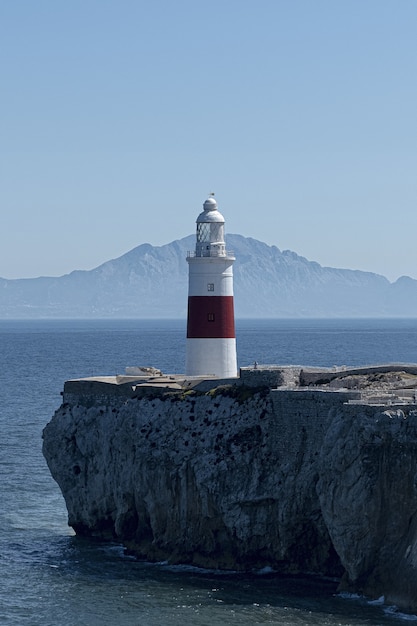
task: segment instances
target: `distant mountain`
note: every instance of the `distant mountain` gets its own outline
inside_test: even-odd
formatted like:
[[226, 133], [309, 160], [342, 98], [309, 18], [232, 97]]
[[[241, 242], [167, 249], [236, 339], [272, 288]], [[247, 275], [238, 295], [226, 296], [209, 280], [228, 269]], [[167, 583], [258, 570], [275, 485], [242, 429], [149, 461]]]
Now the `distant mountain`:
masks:
[[[188, 281], [187, 251], [194, 249], [195, 236], [191, 235], [159, 247], [142, 244], [117, 259], [111, 260], [90, 271], [74, 271], [58, 278], [44, 277], [29, 279], [0, 280], [0, 318], [79, 317], [96, 317], [177, 318], [186, 316]], [[405, 276], [392, 283], [382, 276], [374, 273], [324, 267], [290, 251], [283, 251], [254, 239], [230, 234], [227, 238], [227, 248], [235, 252], [234, 277], [235, 305], [236, 317], [410, 317], [417, 315], [417, 281]]]

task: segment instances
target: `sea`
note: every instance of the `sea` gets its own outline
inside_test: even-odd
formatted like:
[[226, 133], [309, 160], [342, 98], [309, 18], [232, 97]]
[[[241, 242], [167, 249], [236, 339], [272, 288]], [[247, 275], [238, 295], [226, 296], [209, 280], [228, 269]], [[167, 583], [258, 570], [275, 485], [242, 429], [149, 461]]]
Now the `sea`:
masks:
[[[121, 545], [76, 537], [68, 526], [65, 504], [59, 489], [51, 477], [41, 451], [42, 430], [59, 406], [64, 380], [95, 375], [121, 374], [130, 366], [154, 366], [166, 373], [183, 373], [185, 358], [185, 320], [155, 320], [0, 320], [0, 625], [17, 626], [191, 626], [236, 625], [327, 626], [392, 625], [417, 620], [416, 616], [402, 613], [379, 598], [372, 599], [339, 594], [335, 580], [319, 580], [308, 576], [284, 577], [269, 570], [240, 574], [138, 561], [126, 555]], [[283, 320], [242, 320], [236, 322], [239, 367], [252, 364], [299, 364], [315, 366], [362, 365], [381, 363], [417, 363], [417, 319]]]

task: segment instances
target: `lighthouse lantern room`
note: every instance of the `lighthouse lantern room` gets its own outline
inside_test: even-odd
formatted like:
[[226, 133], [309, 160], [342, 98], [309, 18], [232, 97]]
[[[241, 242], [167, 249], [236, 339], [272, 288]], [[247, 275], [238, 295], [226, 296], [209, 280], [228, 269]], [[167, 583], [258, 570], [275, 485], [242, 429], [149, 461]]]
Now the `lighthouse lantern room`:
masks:
[[232, 252], [226, 250], [224, 231], [224, 219], [218, 208], [213, 193], [203, 204], [204, 211], [197, 218], [196, 248], [194, 252], [189, 252], [187, 256], [189, 267], [189, 282], [186, 357], [186, 375], [191, 376], [213, 375], [222, 378], [237, 376], [237, 366], [233, 293], [233, 263], [235, 258]]

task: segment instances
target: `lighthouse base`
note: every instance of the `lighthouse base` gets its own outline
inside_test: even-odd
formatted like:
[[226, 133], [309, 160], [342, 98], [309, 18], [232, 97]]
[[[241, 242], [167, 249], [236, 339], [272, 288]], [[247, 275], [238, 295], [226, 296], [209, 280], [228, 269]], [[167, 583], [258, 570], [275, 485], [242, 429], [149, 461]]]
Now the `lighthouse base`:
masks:
[[186, 375], [191, 376], [215, 376], [221, 378], [237, 377], [236, 338], [187, 338], [186, 349]]

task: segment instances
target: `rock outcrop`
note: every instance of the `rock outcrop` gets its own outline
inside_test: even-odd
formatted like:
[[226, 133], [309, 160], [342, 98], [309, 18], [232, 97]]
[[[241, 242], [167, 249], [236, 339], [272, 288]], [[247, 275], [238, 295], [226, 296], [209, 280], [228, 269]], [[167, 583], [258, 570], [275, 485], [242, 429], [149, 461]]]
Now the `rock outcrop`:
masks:
[[90, 396], [69, 393], [44, 432], [44, 453], [52, 474], [62, 490], [68, 510], [70, 525], [80, 534], [120, 540], [133, 553], [142, 558], [234, 570], [248, 570], [267, 566], [285, 573], [307, 572], [341, 578], [341, 588], [392, 601], [404, 609], [417, 610], [417, 410], [414, 401], [401, 405], [379, 406], [359, 401], [355, 391], [333, 387], [326, 388], [280, 389], [245, 385], [240, 381], [205, 390], [148, 389], [146, 394], [133, 390], [131, 394], [97, 394], [95, 403]]

